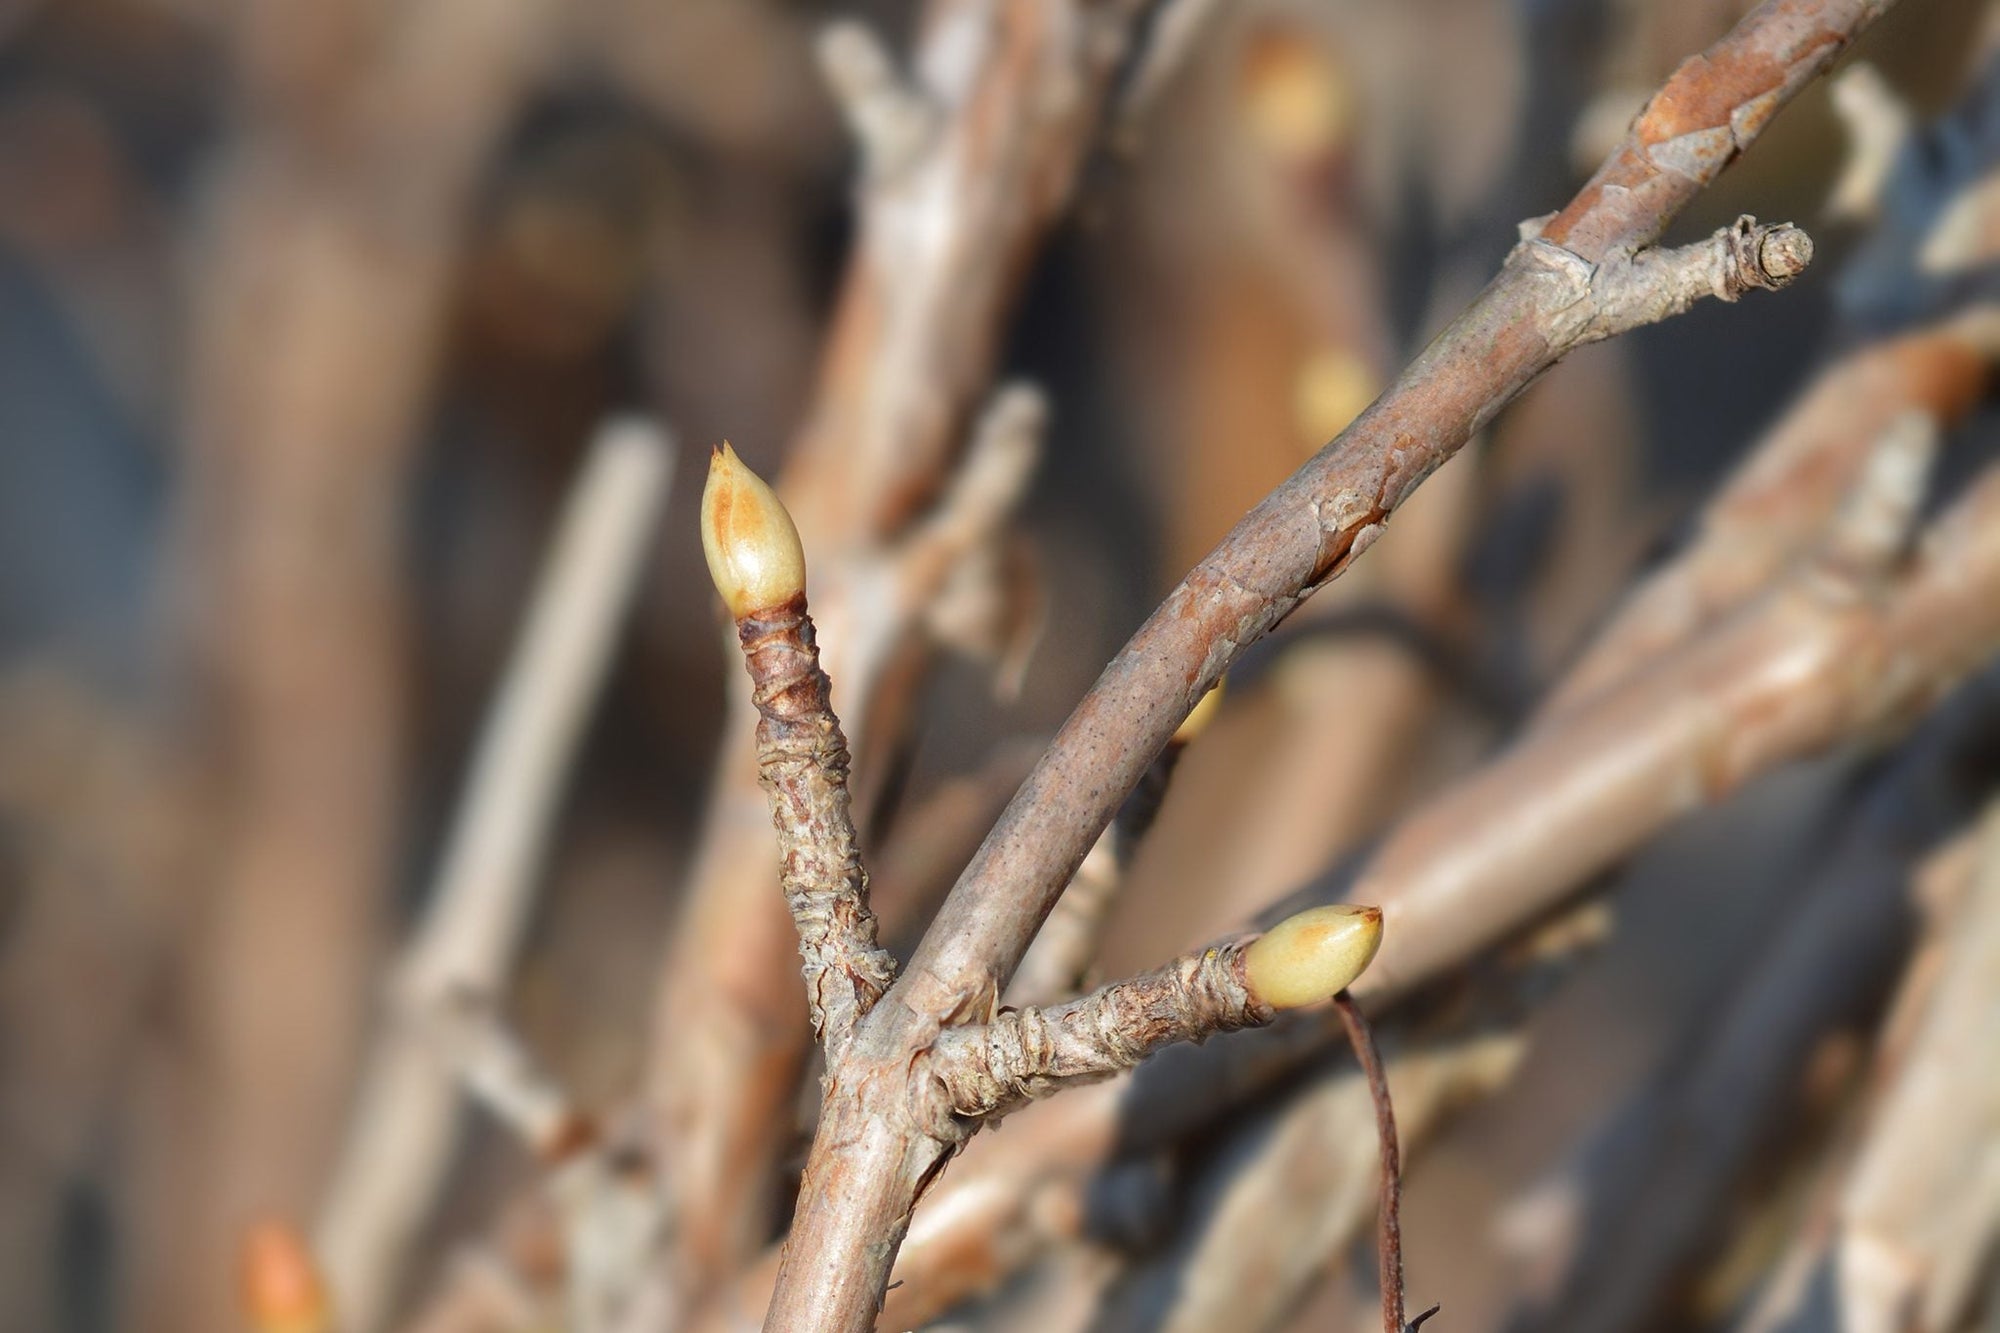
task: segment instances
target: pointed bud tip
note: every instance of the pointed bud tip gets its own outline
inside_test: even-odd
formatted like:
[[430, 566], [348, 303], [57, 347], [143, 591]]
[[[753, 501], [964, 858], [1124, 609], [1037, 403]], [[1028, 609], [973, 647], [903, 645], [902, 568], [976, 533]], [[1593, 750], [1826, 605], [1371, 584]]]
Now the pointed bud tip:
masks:
[[754, 612], [778, 606], [805, 592], [805, 570], [802, 546], [791, 517], [772, 489], [740, 460], [726, 440], [712, 454], [701, 506], [701, 527], [703, 547], [711, 577], [733, 616], [739, 619]]
[[332, 1327], [330, 1304], [321, 1275], [302, 1237], [287, 1223], [266, 1220], [251, 1227], [244, 1235], [240, 1265], [241, 1298], [248, 1326], [258, 1333], [327, 1333]]
[[1275, 1009], [1297, 1008], [1332, 997], [1359, 977], [1374, 958], [1382, 937], [1382, 910], [1373, 906], [1332, 905], [1313, 908], [1289, 917], [1252, 943], [1245, 953], [1245, 979], [1253, 994]]

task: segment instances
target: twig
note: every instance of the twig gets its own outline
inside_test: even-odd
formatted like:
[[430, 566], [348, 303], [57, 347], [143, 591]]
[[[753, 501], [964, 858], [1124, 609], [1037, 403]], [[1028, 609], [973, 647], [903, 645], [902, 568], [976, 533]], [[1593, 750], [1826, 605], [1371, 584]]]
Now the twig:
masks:
[[830, 682], [820, 666], [814, 627], [807, 610], [804, 554], [791, 519], [777, 497], [724, 445], [713, 454], [702, 504], [702, 539], [712, 578], [732, 614], [753, 687], [760, 780], [768, 796], [781, 852], [781, 883], [798, 935], [813, 1030], [832, 1056], [838, 1054], [894, 977], [894, 960], [879, 947], [847, 789], [849, 757], [846, 741], [832, 708]]
[[1905, 1065], [1916, 1034], [1936, 992], [1944, 956], [1979, 871], [1980, 830], [1976, 825], [1927, 855], [1912, 874], [1911, 895], [1921, 915], [1920, 937], [1910, 956], [1887, 1016], [1879, 1026], [1873, 1065], [1861, 1093], [1864, 1105], [1849, 1112], [1849, 1123], [1822, 1160], [1804, 1218], [1761, 1293], [1737, 1328], [1743, 1333], [1771, 1333], [1817, 1327], [1813, 1296], [1827, 1292], [1830, 1250], [1838, 1234], [1841, 1197], [1868, 1128]]
[[[1088, 6], [1069, 0], [932, 0], [905, 84], [849, 34], [836, 40], [835, 66], [875, 72], [852, 83], [851, 108], [931, 106], [936, 123], [920, 135], [900, 132], [919, 117], [891, 114], [892, 133], [872, 131], [875, 168], [861, 184], [858, 231], [824, 352], [819, 386], [790, 452], [780, 486], [816, 557], [816, 615], [852, 743], [863, 756], [887, 741], [874, 713], [888, 649], [908, 644], [953, 571], [937, 560], [908, 558], [899, 545], [949, 483], [952, 456], [992, 379], [1005, 322], [1030, 258], [1066, 204], [1138, 9], [1138, 0]], [[662, 966], [645, 1087], [651, 1145], [676, 1206], [667, 1305], [694, 1299], [761, 1246], [768, 1232], [773, 1180], [809, 1036], [792, 970], [793, 931], [766, 891], [772, 865], [760, 794], [749, 786], [753, 749], [749, 701], [737, 693], [679, 923]], [[993, 542], [1014, 497], [1007, 495], [977, 547]], [[857, 794], [864, 826], [870, 814], [865, 775]], [[885, 570], [896, 596], [880, 596]]]
[[1681, 310], [1701, 294], [1735, 295], [1752, 286], [1778, 286], [1798, 271], [1805, 249], [1796, 230], [1738, 224], [1695, 246], [1652, 254], [1641, 249], [1885, 3], [1828, 0], [1761, 6], [1704, 57], [1684, 65], [1634, 125], [1630, 139], [1570, 206], [1519, 247], [1494, 283], [1343, 436], [1264, 501], [1183, 581], [1106, 669], [973, 859], [892, 993], [835, 1068], [766, 1327], [855, 1330], [870, 1326], [913, 1203], [958, 1143], [916, 1130], [936, 1118], [904, 1113], [907, 1076], [944, 1026], [982, 1017], [1063, 886], [1144, 766], [1235, 655], [1368, 547], [1392, 510], [1478, 427], [1566, 350]]
[[1849, 137], [1848, 153], [1824, 208], [1829, 218], [1861, 221], [1875, 217], [1882, 205], [1882, 196], [1891, 168], [1914, 127], [1911, 111], [1872, 64], [1857, 61], [1830, 79], [1831, 102]]
[[378, 1327], [452, 1160], [459, 1123], [453, 1043], [439, 1041], [458, 1007], [468, 1002], [492, 1006], [502, 995], [532, 904], [554, 817], [589, 708], [601, 689], [617, 632], [630, 606], [669, 473], [671, 446], [648, 424], [620, 420], [602, 430], [571, 488], [477, 748], [425, 912], [397, 969], [387, 1020], [363, 1074], [347, 1141], [317, 1229], [318, 1243], [352, 1330]]
[[[1372, 1029], [1350, 995], [1343, 991], [1333, 1002], [1366, 1080], [1374, 1110], [1379, 1149], [1378, 1258], [1384, 1333], [1408, 1333], [1404, 1320], [1405, 1296], [1400, 1219], [1401, 1163], [1394, 1109], [1381, 1055]], [[1413, 1329], [1436, 1311], [1433, 1307], [1408, 1327]]]
[[1112, 148], [1135, 152], [1142, 136], [1144, 123], [1161, 95], [1188, 62], [1190, 54], [1211, 25], [1220, 0], [1159, 0], [1148, 22], [1145, 45], [1119, 92], [1111, 112], [1113, 126], [1109, 136]]
[[817, 49], [821, 68], [838, 100], [851, 133], [861, 147], [865, 181], [890, 181], [917, 163], [938, 131], [939, 109], [918, 90], [905, 83], [894, 68], [891, 57], [869, 26], [855, 21], [835, 21], [822, 32]]

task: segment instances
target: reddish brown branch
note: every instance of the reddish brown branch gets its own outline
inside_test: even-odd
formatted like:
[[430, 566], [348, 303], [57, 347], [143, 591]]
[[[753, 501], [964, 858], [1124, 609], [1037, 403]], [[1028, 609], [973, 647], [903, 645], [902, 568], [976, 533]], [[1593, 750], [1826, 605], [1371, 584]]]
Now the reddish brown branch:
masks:
[[894, 978], [894, 960], [876, 945], [877, 927], [867, 903], [867, 878], [861, 860], [847, 789], [849, 758], [846, 742], [831, 706], [830, 682], [821, 668], [811, 619], [802, 593], [777, 606], [740, 617], [736, 622], [759, 716], [757, 732], [760, 779], [770, 801], [781, 854], [781, 884], [797, 930], [814, 1032], [832, 1050], [843, 1043]]

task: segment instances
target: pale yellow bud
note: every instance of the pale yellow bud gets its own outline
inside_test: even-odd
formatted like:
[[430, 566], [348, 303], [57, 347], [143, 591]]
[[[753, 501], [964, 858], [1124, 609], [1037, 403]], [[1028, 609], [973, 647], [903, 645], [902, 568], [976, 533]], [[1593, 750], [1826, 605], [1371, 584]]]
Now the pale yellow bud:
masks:
[[732, 615], [737, 618], [782, 605], [805, 591], [805, 566], [801, 542], [790, 515], [771, 488], [744, 465], [726, 441], [713, 453], [702, 500], [701, 525], [703, 547], [711, 577]]
[[1185, 745], [1195, 741], [1208, 726], [1219, 709], [1223, 696], [1226, 682], [1225, 678], [1218, 680], [1197, 703], [1173, 734], [1172, 741], [1177, 744]]
[[1364, 971], [1377, 952], [1382, 934], [1382, 910], [1371, 906], [1331, 905], [1313, 908], [1285, 919], [1251, 944], [1245, 952], [1245, 980], [1257, 998], [1277, 1009], [1290, 1009], [1327, 999], [1350, 985]]
[[334, 1325], [324, 1282], [302, 1238], [286, 1223], [267, 1221], [251, 1227], [245, 1236], [241, 1255], [241, 1297], [247, 1324], [257, 1333], [329, 1333]]

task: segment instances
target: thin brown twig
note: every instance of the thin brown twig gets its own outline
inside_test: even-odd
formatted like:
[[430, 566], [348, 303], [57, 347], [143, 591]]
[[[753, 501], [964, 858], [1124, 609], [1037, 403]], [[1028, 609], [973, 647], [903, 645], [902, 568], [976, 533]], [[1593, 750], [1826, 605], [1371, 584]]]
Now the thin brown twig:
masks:
[[[1374, 1109], [1379, 1149], [1378, 1221], [1378, 1262], [1384, 1333], [1408, 1333], [1405, 1324], [1405, 1294], [1400, 1216], [1401, 1182], [1401, 1159], [1393, 1104], [1381, 1055], [1372, 1027], [1348, 993], [1343, 991], [1332, 1000], [1367, 1082]], [[1422, 1323], [1434, 1310], [1421, 1315], [1410, 1328]]]
[[714, 451], [702, 503], [702, 539], [712, 577], [731, 613], [752, 687], [759, 779], [767, 797], [780, 850], [780, 884], [797, 933], [813, 1032], [831, 1055], [839, 1054], [895, 975], [894, 959], [879, 947], [848, 789], [849, 749], [831, 700], [831, 684], [820, 662], [815, 627], [807, 607], [804, 554], [796, 529], [777, 496], [724, 445]]

